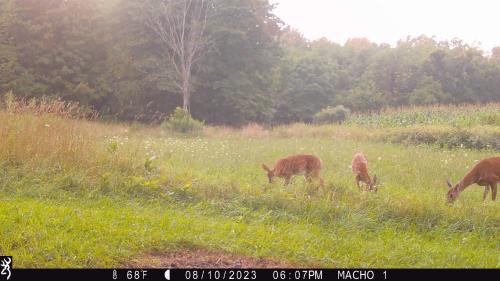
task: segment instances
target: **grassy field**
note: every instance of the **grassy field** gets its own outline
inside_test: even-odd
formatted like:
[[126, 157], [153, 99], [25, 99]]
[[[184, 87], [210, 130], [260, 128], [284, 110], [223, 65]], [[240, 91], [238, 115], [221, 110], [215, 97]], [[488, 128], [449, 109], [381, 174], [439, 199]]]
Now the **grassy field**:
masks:
[[[289, 261], [303, 266], [342, 267], [481, 267], [500, 268], [500, 205], [490, 200], [482, 201], [482, 188], [473, 185], [464, 191], [454, 205], [445, 204], [446, 180], [449, 176], [456, 183], [477, 160], [499, 154], [491, 150], [475, 150], [424, 145], [393, 144], [373, 139], [376, 132], [356, 125], [316, 127], [298, 124], [267, 131], [255, 125], [238, 130], [210, 127], [198, 136], [180, 136], [153, 128], [138, 128], [73, 119], [65, 108], [35, 108], [20, 111], [18, 105], [0, 111], [0, 254], [13, 255], [16, 267], [113, 267], [122, 265], [139, 254], [197, 248]], [[314, 153], [323, 159], [326, 188], [307, 184], [302, 177], [295, 178], [290, 186], [284, 188], [281, 180], [269, 185], [260, 164], [273, 165], [277, 158], [296, 153]], [[379, 193], [358, 192], [350, 167], [351, 156], [361, 150], [368, 156], [371, 173], [380, 177]]]

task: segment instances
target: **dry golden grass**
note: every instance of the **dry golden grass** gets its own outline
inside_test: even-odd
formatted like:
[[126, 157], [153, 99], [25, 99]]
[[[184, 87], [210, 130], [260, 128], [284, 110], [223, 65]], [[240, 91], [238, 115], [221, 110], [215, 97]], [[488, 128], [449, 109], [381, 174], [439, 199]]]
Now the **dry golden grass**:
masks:
[[262, 138], [269, 137], [271, 133], [269, 129], [267, 129], [261, 125], [256, 123], [251, 123], [246, 125], [241, 128], [234, 128], [223, 126], [208, 126], [204, 127], [203, 136], [220, 138], [229, 137], [254, 138]]
[[44, 99], [36, 100], [14, 99], [8, 95], [2, 105], [3, 109], [0, 113], [0, 162], [28, 167], [48, 166], [61, 169], [68, 167], [90, 167], [95, 160], [103, 139], [107, 135], [116, 134], [124, 130], [123, 126], [93, 122], [97, 114], [80, 109], [79, 104], [64, 102], [59, 100], [51, 101]]
[[365, 128], [355, 127], [349, 127], [338, 125], [328, 124], [330, 125], [313, 125], [301, 123], [297, 123], [288, 125], [278, 126], [271, 128], [266, 128], [261, 125], [254, 123], [252, 123], [241, 128], [234, 128], [222, 126], [205, 126], [203, 132], [203, 136], [211, 138], [225, 138], [229, 137], [246, 138], [252, 138], [256, 139], [263, 138], [317, 138], [336, 138], [341, 139], [364, 140], [368, 139], [374, 134]]

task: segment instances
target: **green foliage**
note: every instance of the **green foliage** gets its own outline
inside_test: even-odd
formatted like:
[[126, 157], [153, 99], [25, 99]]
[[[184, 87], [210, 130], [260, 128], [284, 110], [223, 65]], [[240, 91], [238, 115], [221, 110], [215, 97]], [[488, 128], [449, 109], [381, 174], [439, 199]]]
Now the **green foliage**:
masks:
[[[274, 6], [267, 1], [253, 0], [213, 0], [205, 32], [208, 42], [207, 51], [193, 68], [190, 88], [192, 93], [191, 110], [193, 116], [210, 124], [221, 124], [237, 126], [255, 122], [261, 124], [284, 124], [294, 122], [312, 122], [315, 114], [327, 106], [345, 105], [354, 112], [378, 111], [384, 108], [414, 105], [480, 103], [500, 102], [500, 64], [498, 49], [494, 49], [489, 57], [484, 52], [457, 39], [446, 42], [438, 42], [431, 38], [424, 36], [402, 40], [394, 47], [373, 43], [363, 38], [352, 38], [342, 46], [324, 39], [310, 41], [287, 26], [273, 13]], [[45, 0], [5, 0], [0, 2], [0, 93], [11, 91], [17, 96], [28, 97], [50, 96], [74, 101], [97, 110], [106, 120], [123, 120], [158, 124], [174, 111], [182, 102], [174, 64], [165, 57], [161, 41], [148, 24], [147, 15], [144, 11], [145, 1], [133, 0]], [[483, 122], [498, 124], [494, 119]]]
[[84, 105], [98, 106], [103, 97], [99, 87], [99, 77], [102, 73], [102, 64], [105, 45], [103, 40], [97, 40], [100, 35], [95, 27], [100, 24], [96, 10], [96, 1], [64, 1], [58, 0], [44, 1], [28, 0], [24, 1], [12, 0], [7, 0], [6, 9], [2, 9], [0, 15], [2, 38], [7, 38], [6, 42], [1, 42], [1, 48], [6, 50], [4, 58], [0, 59], [0, 92], [11, 90], [17, 95], [31, 97], [54, 96], [77, 101]]
[[379, 112], [368, 114], [352, 114], [347, 123], [352, 125], [381, 128], [390, 127], [408, 127], [424, 125], [443, 125], [455, 127], [471, 127], [479, 125], [485, 125], [498, 126], [500, 117], [500, 108], [498, 104], [489, 104], [484, 106], [474, 105], [450, 106], [428, 106], [396, 108], [387, 108]]
[[321, 111], [314, 115], [314, 123], [318, 124], [331, 123], [341, 123], [348, 119], [348, 118], [350, 114], [350, 110], [342, 105], [338, 105], [340, 106], [332, 107], [327, 107], [321, 110]]
[[174, 112], [169, 118], [169, 119], [163, 122], [161, 126], [162, 128], [170, 130], [176, 132], [185, 133], [183, 134], [191, 133], [195, 133], [200, 132], [203, 128], [204, 122], [193, 119], [189, 113], [183, 109], [179, 107], [177, 107]]
[[273, 118], [275, 109], [273, 99], [273, 83], [275, 83], [275, 68], [279, 62], [281, 51], [276, 38], [280, 36], [279, 20], [272, 12], [272, 6], [267, 1], [241, 0], [228, 1], [218, 0], [213, 2], [216, 10], [210, 18], [207, 30], [207, 35], [211, 40], [211, 46], [200, 62], [200, 67], [196, 77], [200, 80], [196, 85], [197, 91], [191, 109], [193, 116], [207, 121], [207, 123], [217, 124], [240, 125], [253, 122], [262, 123], [269, 123]]
[[335, 94], [334, 90], [336, 82], [336, 75], [334, 65], [328, 61], [326, 61], [317, 54], [312, 54], [297, 58], [292, 57], [287, 59], [282, 65], [279, 74], [281, 78], [278, 91], [276, 98], [276, 111], [275, 120], [280, 123], [299, 122], [312, 122], [315, 114], [331, 102]]

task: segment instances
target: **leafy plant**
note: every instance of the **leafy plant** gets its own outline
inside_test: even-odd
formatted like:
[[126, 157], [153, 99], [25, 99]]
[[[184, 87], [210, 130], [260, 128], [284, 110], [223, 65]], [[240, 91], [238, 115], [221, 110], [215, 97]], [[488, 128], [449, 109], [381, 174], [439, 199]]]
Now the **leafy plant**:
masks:
[[188, 112], [179, 107], [177, 107], [173, 113], [167, 121], [163, 122], [161, 126], [162, 128], [186, 134], [187, 133], [195, 133], [201, 131], [205, 122], [201, 121], [192, 118]]
[[331, 123], [341, 123], [348, 119], [348, 118], [350, 114], [350, 110], [342, 105], [337, 105], [339, 106], [333, 107], [329, 106], [323, 109], [314, 116], [313, 122], [318, 124]]

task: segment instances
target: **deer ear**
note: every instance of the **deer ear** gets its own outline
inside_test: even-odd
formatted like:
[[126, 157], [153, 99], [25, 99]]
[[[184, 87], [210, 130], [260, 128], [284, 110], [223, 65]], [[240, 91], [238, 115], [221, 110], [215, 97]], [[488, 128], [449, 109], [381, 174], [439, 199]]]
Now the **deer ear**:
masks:
[[450, 179], [447, 179], [447, 184], [449, 188], [452, 188], [453, 186], [451, 183]]
[[270, 169], [264, 164], [262, 164], [262, 167], [265, 171], [270, 172]]

